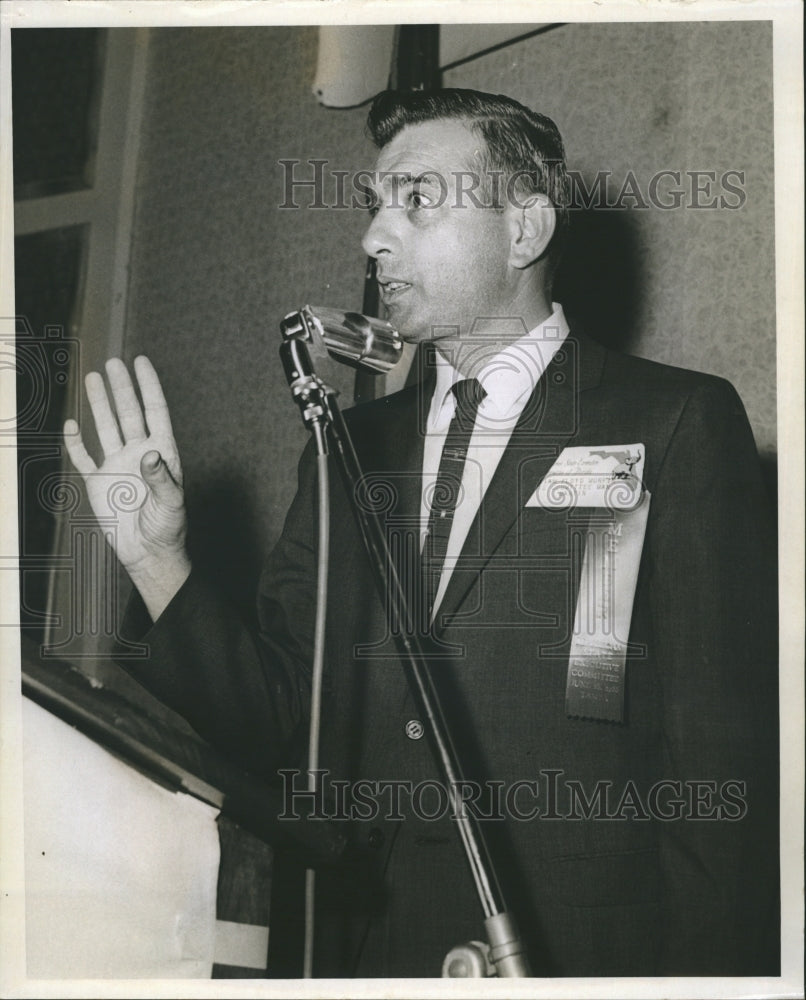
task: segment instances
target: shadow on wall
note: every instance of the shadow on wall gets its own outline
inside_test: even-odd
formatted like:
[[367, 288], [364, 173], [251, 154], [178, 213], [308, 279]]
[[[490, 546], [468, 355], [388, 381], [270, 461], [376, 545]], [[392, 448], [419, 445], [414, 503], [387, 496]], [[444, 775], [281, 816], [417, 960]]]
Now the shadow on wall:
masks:
[[637, 223], [632, 213], [601, 210], [579, 209], [571, 212], [571, 224], [563, 257], [555, 279], [554, 298], [562, 303], [572, 326], [579, 327], [607, 347], [629, 353], [637, 344], [638, 332], [636, 326], [645, 280], [638, 251]]

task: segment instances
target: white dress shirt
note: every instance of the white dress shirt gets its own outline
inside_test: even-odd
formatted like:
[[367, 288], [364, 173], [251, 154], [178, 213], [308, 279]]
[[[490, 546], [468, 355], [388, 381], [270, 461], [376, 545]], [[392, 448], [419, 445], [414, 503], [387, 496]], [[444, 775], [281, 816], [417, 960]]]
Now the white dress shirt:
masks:
[[[561, 306], [554, 302], [552, 315], [524, 336], [514, 341], [492, 359], [477, 376], [486, 394], [479, 408], [468, 450], [459, 497], [455, 511], [444, 564], [434, 604], [434, 613], [438, 609], [472, 523], [520, 416], [544, 371], [568, 334], [569, 328]], [[428, 529], [431, 494], [437, 477], [442, 451], [450, 422], [455, 412], [455, 398], [450, 388], [464, 377], [437, 350], [436, 355], [436, 385], [427, 420], [424, 450], [420, 521], [422, 551]]]

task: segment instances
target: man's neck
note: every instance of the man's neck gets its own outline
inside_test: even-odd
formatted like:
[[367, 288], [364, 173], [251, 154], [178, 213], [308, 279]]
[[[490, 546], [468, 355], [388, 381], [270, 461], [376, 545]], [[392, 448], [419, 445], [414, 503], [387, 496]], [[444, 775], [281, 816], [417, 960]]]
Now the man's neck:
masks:
[[443, 338], [435, 343], [435, 347], [450, 364], [466, 378], [476, 377], [492, 360], [506, 348], [546, 321], [554, 311], [549, 297], [541, 297], [539, 301], [533, 301], [528, 309], [512, 310], [509, 316], [494, 317], [479, 319], [468, 334], [452, 338]]

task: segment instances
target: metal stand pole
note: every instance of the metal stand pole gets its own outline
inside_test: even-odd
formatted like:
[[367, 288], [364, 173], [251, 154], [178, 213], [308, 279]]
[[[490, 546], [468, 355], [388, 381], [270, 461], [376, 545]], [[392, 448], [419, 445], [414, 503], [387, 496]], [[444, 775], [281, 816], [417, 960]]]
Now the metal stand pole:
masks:
[[[407, 635], [405, 629], [396, 630], [401, 661], [411, 690], [424, 719], [430, 742], [450, 795], [458, 830], [483, 911], [489, 943], [489, 959], [498, 976], [525, 977], [531, 975], [513, 918], [507, 912], [492, 862], [481, 831], [459, 793], [462, 771], [439, 701], [429, 667], [428, 636]], [[310, 429], [316, 423], [325, 428], [330, 446], [349, 497], [353, 498], [362, 473], [349, 433], [335, 399], [335, 393], [317, 377], [308, 347], [309, 333], [299, 313], [292, 313], [280, 324], [283, 338], [280, 355], [293, 397], [299, 405], [305, 425]], [[384, 530], [377, 516], [361, 507], [352, 500], [352, 505], [382, 600], [390, 599], [392, 610], [404, 621], [409, 620], [406, 594], [391, 559]]]

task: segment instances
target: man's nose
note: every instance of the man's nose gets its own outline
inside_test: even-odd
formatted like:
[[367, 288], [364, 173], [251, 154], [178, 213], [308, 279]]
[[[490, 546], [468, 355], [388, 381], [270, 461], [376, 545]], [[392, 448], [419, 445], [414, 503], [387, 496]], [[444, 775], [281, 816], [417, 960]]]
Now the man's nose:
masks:
[[380, 206], [365, 232], [362, 241], [362, 247], [369, 256], [377, 257], [386, 252], [393, 252], [399, 244], [399, 236], [397, 232], [397, 216], [404, 214], [388, 206]]

